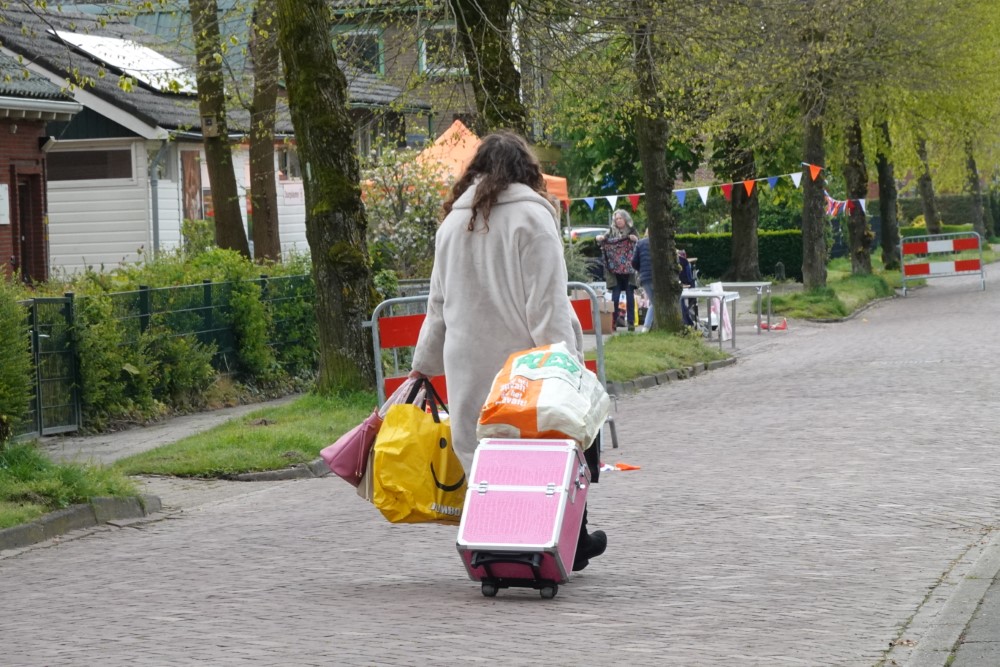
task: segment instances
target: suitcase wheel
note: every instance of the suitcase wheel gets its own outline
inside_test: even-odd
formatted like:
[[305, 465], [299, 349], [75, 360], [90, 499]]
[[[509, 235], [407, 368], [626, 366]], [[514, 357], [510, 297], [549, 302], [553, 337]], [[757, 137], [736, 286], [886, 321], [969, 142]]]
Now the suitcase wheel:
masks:
[[547, 585], [540, 588], [540, 594], [543, 599], [551, 599], [555, 597], [558, 591], [558, 585], [554, 583], [550, 584], [552, 585]]
[[498, 586], [493, 583], [484, 581], [482, 582], [481, 589], [483, 596], [488, 597], [495, 597], [498, 592]]

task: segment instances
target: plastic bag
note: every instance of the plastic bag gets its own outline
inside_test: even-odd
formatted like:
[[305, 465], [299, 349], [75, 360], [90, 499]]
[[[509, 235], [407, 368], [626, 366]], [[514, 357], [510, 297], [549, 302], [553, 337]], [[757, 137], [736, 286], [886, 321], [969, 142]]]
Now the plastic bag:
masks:
[[405, 403], [392, 405], [388, 410], [374, 446], [370, 470], [372, 502], [391, 523], [459, 523], [465, 498], [466, 480], [464, 469], [451, 444], [450, 424], [442, 402], [428, 380], [420, 378], [419, 385], [410, 389], [414, 396], [421, 390], [426, 397], [422, 404]]
[[477, 438], [572, 438], [586, 448], [592, 444], [608, 415], [610, 408], [610, 399], [596, 375], [587, 369], [568, 349], [564, 342], [513, 353], [494, 380], [490, 393], [481, 411], [477, 433]]

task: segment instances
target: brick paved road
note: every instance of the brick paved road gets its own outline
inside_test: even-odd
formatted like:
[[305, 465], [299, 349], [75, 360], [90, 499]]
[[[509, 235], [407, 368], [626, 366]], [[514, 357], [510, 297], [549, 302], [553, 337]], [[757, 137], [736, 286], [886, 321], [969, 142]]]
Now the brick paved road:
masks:
[[1000, 496], [997, 440], [1000, 381], [991, 360], [1000, 346], [997, 318], [1000, 289], [980, 293], [969, 280], [951, 279], [875, 307], [850, 322], [826, 325], [791, 322], [789, 332], [744, 339], [738, 365], [622, 399], [617, 417], [623, 447], [604, 458], [643, 466], [641, 471], [608, 473], [591, 496], [592, 523], [609, 531], [609, 552], [548, 602], [529, 591], [507, 591], [487, 600], [465, 576], [453, 546], [455, 529], [435, 526], [389, 526], [342, 481], [330, 478], [241, 487], [237, 495], [220, 494], [165, 520], [130, 528], [106, 530], [0, 560], [0, 661], [5, 665], [321, 665], [552, 664], [721, 666], [874, 665], [894, 639], [921, 640], [904, 626], [922, 607], [947, 594], [938, 580], [967, 570], [995, 524]]

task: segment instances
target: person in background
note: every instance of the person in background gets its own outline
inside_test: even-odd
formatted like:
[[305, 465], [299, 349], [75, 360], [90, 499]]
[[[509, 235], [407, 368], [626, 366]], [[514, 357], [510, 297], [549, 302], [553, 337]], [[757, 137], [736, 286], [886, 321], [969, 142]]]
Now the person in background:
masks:
[[[691, 288], [696, 286], [696, 281], [694, 275], [693, 269], [687, 257], [686, 251], [679, 249], [677, 251], [678, 263], [680, 267], [679, 274], [679, 278], [682, 288]], [[696, 323], [694, 319], [697, 315], [697, 299], [682, 299], [682, 316], [683, 324], [687, 326], [695, 326]]]
[[[567, 294], [567, 273], [555, 210], [548, 199], [540, 166], [525, 140], [513, 132], [501, 131], [486, 136], [444, 205], [446, 215], [437, 232], [427, 311], [414, 353], [410, 377], [446, 375], [453, 446], [468, 471], [478, 442], [475, 434], [479, 415], [496, 375], [512, 352], [563, 341], [582, 363], [583, 335]], [[604, 531], [587, 532], [585, 508], [573, 570], [579, 570], [606, 550], [607, 539]], [[596, 444], [586, 450], [594, 481], [599, 468]]]
[[640, 283], [647, 300], [647, 309], [643, 326], [646, 332], [651, 329], [653, 322], [653, 287], [651, 254], [647, 227], [645, 235], [637, 243], [632, 257], [631, 264], [638, 274]]
[[626, 296], [626, 320], [628, 331], [634, 331], [634, 276], [631, 263], [638, 237], [630, 214], [619, 208], [612, 213], [612, 224], [607, 234], [597, 236], [596, 241], [602, 252], [606, 269], [609, 275], [608, 286], [612, 291], [612, 300], [615, 310], [612, 327], [617, 326], [619, 304], [622, 291]]

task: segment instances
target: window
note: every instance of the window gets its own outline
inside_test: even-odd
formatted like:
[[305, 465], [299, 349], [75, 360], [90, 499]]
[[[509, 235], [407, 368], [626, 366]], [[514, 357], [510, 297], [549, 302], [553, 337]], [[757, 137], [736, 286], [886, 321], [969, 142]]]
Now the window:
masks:
[[113, 179], [133, 179], [132, 154], [131, 148], [122, 149], [69, 151], [50, 152], [47, 157], [47, 173], [49, 181], [63, 181]]
[[302, 179], [302, 174], [299, 160], [294, 144], [285, 144], [276, 148], [276, 152], [279, 180], [285, 180]]
[[463, 54], [457, 38], [457, 33], [454, 25], [435, 25], [426, 28], [420, 43], [419, 68], [421, 72], [434, 76], [460, 75], [466, 72]]
[[339, 59], [363, 72], [375, 75], [384, 75], [384, 57], [381, 36], [377, 30], [369, 29], [367, 30], [349, 30], [334, 36], [334, 48]]

